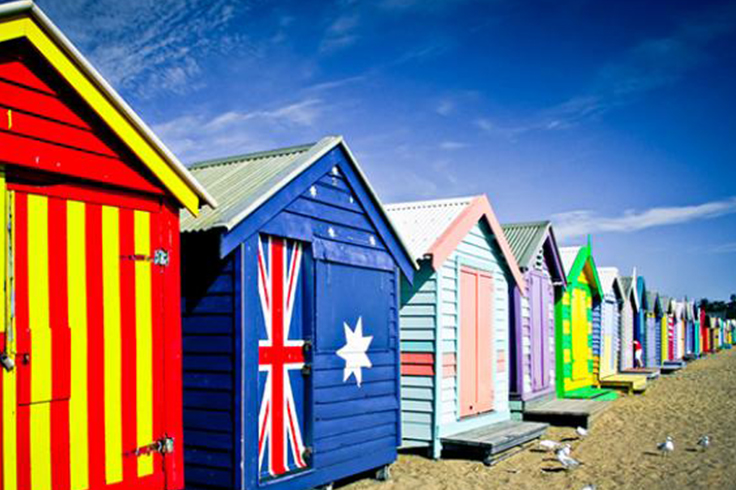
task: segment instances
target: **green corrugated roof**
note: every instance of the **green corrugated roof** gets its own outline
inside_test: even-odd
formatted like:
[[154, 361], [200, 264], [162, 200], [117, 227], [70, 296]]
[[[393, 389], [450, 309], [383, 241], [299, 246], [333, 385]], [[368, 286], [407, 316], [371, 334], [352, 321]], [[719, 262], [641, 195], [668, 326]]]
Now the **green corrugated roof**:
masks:
[[545, 240], [547, 231], [551, 225], [549, 221], [503, 224], [502, 228], [512, 251], [520, 267], [524, 269], [529, 269], [536, 257]]
[[218, 227], [230, 229], [317, 159], [341, 140], [341, 137], [326, 137], [316, 143], [260, 152], [201, 162], [189, 168], [196, 178], [215, 198], [219, 204], [216, 209], [209, 207], [203, 208], [199, 216], [195, 218], [187, 213], [181, 213], [181, 230], [185, 232], [202, 231]]

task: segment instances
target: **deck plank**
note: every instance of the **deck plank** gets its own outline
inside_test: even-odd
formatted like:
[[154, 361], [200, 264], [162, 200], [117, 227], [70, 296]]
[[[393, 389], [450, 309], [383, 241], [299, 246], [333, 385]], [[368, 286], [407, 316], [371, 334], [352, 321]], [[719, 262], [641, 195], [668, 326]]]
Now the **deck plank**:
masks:
[[471, 447], [485, 450], [489, 454], [494, 455], [541, 437], [549, 425], [545, 423], [512, 421], [503, 422], [463, 432], [442, 438], [443, 445], [448, 446]]

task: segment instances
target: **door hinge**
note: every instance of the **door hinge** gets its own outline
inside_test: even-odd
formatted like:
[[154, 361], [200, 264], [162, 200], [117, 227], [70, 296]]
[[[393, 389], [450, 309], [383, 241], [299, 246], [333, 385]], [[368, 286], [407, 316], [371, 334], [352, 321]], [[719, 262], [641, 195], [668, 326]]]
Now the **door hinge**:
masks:
[[4, 352], [0, 352], [0, 364], [5, 370], [9, 372], [13, 370], [15, 366], [15, 363], [11, 357], [9, 356]]
[[164, 455], [173, 453], [175, 448], [174, 438], [170, 437], [164, 437], [146, 446], [140, 447], [135, 450], [135, 455], [140, 456], [150, 454], [157, 452]]
[[122, 259], [136, 261], [144, 261], [151, 262], [155, 265], [164, 266], [168, 266], [170, 262], [170, 257], [168, 251], [164, 249], [156, 249], [153, 256], [148, 256], [139, 254], [127, 255], [121, 256]]

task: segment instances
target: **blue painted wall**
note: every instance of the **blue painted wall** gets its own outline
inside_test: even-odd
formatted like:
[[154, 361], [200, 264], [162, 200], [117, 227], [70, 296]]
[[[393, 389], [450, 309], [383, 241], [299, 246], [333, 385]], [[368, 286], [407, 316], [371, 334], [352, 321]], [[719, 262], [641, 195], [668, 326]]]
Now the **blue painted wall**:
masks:
[[[397, 260], [383, 239], [387, 229], [356, 173], [339, 148], [326, 155], [225, 236], [213, 234], [184, 234], [184, 320], [185, 448], [187, 488], [241, 488], [308, 489], [394, 462], [401, 437], [400, 426], [398, 300], [399, 276]], [[314, 260], [314, 318], [312, 368], [313, 401], [309, 431], [312, 446], [311, 469], [266, 483], [258, 479], [258, 341], [254, 315], [260, 315], [257, 287], [257, 239], [259, 232], [306, 242]], [[362, 384], [358, 386], [354, 377], [344, 380], [344, 361], [335, 352], [344, 345], [343, 321], [355, 328], [356, 310], [362, 315], [363, 334], [374, 336], [367, 354], [373, 366], [362, 369]], [[222, 261], [217, 258], [226, 242], [231, 250]], [[242, 244], [232, 248], [235, 235]]]

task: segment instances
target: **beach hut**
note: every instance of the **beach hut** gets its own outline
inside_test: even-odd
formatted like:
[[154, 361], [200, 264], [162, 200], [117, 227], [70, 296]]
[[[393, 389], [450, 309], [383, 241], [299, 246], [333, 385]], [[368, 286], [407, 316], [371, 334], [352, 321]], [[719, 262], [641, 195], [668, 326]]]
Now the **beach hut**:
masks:
[[691, 360], [697, 357], [697, 352], [696, 329], [695, 321], [694, 304], [692, 301], [685, 299], [685, 311], [684, 315], [685, 319], [685, 347], [684, 358], [687, 360]]
[[400, 442], [399, 359], [398, 305], [400, 276], [412, 281], [414, 264], [343, 138], [326, 136], [317, 143], [208, 161], [193, 165], [192, 172], [222, 204], [216, 209], [204, 208], [199, 218], [183, 217], [182, 234], [185, 453], [187, 487], [241, 489], [308, 489], [374, 469], [379, 477], [385, 477], [387, 466], [395, 460]]
[[0, 146], [0, 275], [4, 284], [0, 307], [0, 489], [15, 490], [138, 488], [183, 488], [180, 339], [179, 208], [195, 214], [202, 202], [214, 203], [186, 170], [50, 20], [31, 2], [13, 2], [0, 5], [0, 104], [3, 116]]
[[700, 309], [694, 300], [690, 302], [693, 325], [693, 334], [694, 338], [693, 343], [693, 356], [698, 359], [702, 354], [702, 348], [703, 350], [702, 342], [701, 329], [700, 325], [701, 319]]
[[646, 389], [647, 379], [646, 374], [619, 373], [618, 368], [618, 338], [620, 323], [620, 309], [624, 295], [617, 268], [598, 268], [603, 292], [603, 300], [594, 307], [593, 318], [593, 330], [601, 332], [595, 336], [600, 337], [599, 341], [593, 340], [594, 352], [594, 370], [600, 387], [623, 389], [630, 393], [642, 392]]
[[653, 347], [657, 344], [653, 329], [648, 329], [647, 318], [647, 313], [650, 308], [648, 301], [645, 279], [634, 270], [631, 286], [635, 295], [637, 300], [633, 322], [634, 332], [633, 336], [634, 340], [638, 342], [641, 348], [641, 366], [634, 362], [634, 367], [621, 370], [627, 373], [644, 374], [649, 378], [653, 379], [659, 376], [661, 370], [656, 366], [651, 366], [647, 365], [648, 352], [653, 351]]
[[709, 330], [710, 323], [710, 319], [706, 312], [705, 308], [699, 306], [700, 318], [700, 326], [701, 348], [701, 355], [709, 354], [711, 345], [710, 340]]
[[621, 303], [619, 337], [620, 341], [619, 350], [619, 371], [623, 372], [628, 371], [634, 368], [634, 340], [635, 320], [638, 315], [640, 308], [639, 298], [636, 292], [636, 272], [634, 269], [634, 275], [627, 277], [621, 277], [620, 281], [624, 294], [622, 304]]
[[575, 398], [608, 400], [617, 398], [615, 392], [597, 387], [598, 382], [593, 373], [593, 329], [592, 320], [593, 310], [602, 300], [603, 292], [591, 249], [590, 243], [584, 246], [564, 247], [560, 251], [567, 278], [567, 289], [556, 302], [555, 312], [556, 316], [556, 348], [557, 396], [563, 398]]
[[399, 203], [386, 206], [388, 214], [406, 241], [413, 259], [419, 268], [413, 284], [403, 281], [400, 313], [402, 373], [402, 434], [404, 447], [427, 447], [433, 457], [440, 457], [442, 447], [484, 449], [487, 463], [491, 463], [499, 451], [512, 448], [540, 436], [545, 430], [545, 424], [512, 421], [509, 403], [509, 380], [512, 369], [512, 356], [509, 350], [510, 294], [517, 290], [520, 297], [527, 296], [527, 285], [486, 195], [463, 198]]
[[522, 414], [527, 405], [554, 397], [555, 387], [555, 336], [554, 307], [555, 297], [560, 297], [566, 284], [566, 277], [551, 223], [547, 220], [542, 222], [506, 224], [503, 228], [515, 258], [524, 276], [527, 295], [522, 295], [517, 287], [513, 288], [511, 299], [510, 362], [510, 385], [509, 392], [513, 412]]
[[661, 364], [661, 330], [660, 326], [661, 312], [661, 306], [658, 293], [648, 290], [646, 293], [647, 298], [646, 321], [647, 337], [649, 340], [644, 354], [645, 364], [646, 367], [659, 367]]

